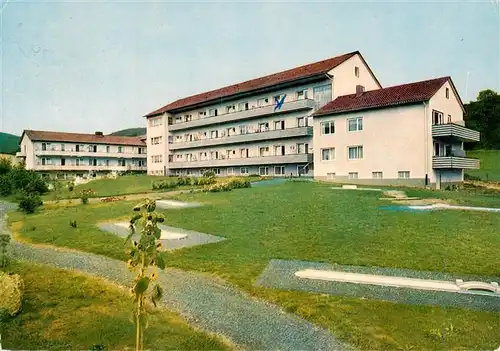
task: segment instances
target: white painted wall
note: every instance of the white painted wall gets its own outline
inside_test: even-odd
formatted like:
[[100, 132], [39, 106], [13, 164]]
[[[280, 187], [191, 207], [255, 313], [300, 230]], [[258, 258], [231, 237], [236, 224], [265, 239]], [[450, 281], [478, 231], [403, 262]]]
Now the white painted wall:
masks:
[[[383, 172], [383, 179], [398, 179], [398, 171], [410, 171], [410, 178], [425, 179], [425, 134], [428, 128], [425, 123], [423, 103], [404, 107], [397, 107], [314, 118], [314, 172], [315, 178], [326, 179], [328, 173], [336, 173], [336, 177], [347, 177], [349, 172], [358, 172], [359, 179], [372, 179], [372, 172]], [[348, 160], [348, 146], [363, 145], [363, 160]], [[363, 131], [348, 132], [347, 119], [356, 117], [363, 117]], [[331, 135], [322, 135], [320, 124], [326, 121], [335, 121], [335, 133]], [[321, 161], [322, 154], [321, 149], [335, 147], [335, 159], [331, 161]]]
[[[166, 160], [168, 152], [168, 126], [167, 124], [168, 118], [166, 114], [163, 115], [147, 119], [147, 137], [146, 141], [148, 153], [147, 162], [147, 166], [148, 174], [155, 175], [163, 175], [164, 171], [164, 167], [166, 164], [167, 160]], [[152, 138], [162, 136], [162, 143], [155, 145], [152, 144]], [[153, 163], [153, 156], [162, 154], [162, 162], [158, 163]], [[153, 127], [153, 120], [155, 119], [159, 120], [161, 124]]]

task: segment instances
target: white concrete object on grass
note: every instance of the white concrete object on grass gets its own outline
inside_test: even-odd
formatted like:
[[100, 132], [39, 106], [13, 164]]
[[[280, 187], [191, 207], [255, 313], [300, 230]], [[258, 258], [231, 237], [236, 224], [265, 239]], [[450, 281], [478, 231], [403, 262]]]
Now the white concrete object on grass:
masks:
[[201, 206], [200, 204], [196, 203], [192, 203], [174, 200], [157, 200], [156, 203], [157, 207], [162, 208], [183, 208], [196, 207]]
[[369, 191], [382, 191], [382, 189], [372, 188], [359, 188], [355, 185], [349, 186], [344, 185], [341, 187], [333, 187], [330, 189], [339, 190], [352, 190]]
[[457, 210], [478, 211], [492, 212], [496, 212], [500, 213], [500, 208], [475, 207], [471, 206], [459, 206], [444, 204], [432, 204], [434, 205], [414, 206], [408, 206], [409, 209], [418, 210], [439, 210], [444, 209]]
[[[169, 231], [161, 230], [161, 234], [160, 239], [163, 240], [178, 240], [182, 239], [187, 238], [188, 234], [173, 231]], [[122, 223], [124, 222], [120, 223], [115, 223], [115, 225], [126, 228], [130, 228], [128, 223]]]
[[489, 283], [479, 282], [465, 282], [458, 280], [454, 282], [446, 281], [421, 279], [401, 277], [377, 275], [323, 270], [308, 269], [295, 272], [295, 276], [304, 279], [331, 281], [352, 283], [359, 284], [377, 285], [424, 290], [429, 290], [455, 292], [474, 290], [483, 290], [498, 294], [500, 298], [500, 290], [496, 282]]

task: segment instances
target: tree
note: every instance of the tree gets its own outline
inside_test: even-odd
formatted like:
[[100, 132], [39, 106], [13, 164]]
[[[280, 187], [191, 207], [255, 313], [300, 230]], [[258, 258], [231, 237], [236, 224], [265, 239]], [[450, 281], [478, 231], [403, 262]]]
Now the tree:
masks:
[[496, 92], [490, 89], [480, 91], [477, 97], [477, 101], [470, 102], [469, 104], [464, 105], [466, 112], [464, 119], [467, 127], [479, 131], [481, 134], [481, 141], [471, 146], [480, 149], [500, 149], [500, 95]]

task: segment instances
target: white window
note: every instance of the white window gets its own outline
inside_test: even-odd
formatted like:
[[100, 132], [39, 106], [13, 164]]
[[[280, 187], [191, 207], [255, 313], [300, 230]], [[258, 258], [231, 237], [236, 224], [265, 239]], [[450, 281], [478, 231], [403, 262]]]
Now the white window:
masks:
[[285, 129], [285, 121], [281, 120], [279, 121], [275, 121], [274, 124], [274, 129], [277, 130], [281, 130]]
[[206, 117], [207, 113], [206, 111], [199, 111], [198, 114], [199, 118], [203, 118]]
[[217, 109], [209, 109], [209, 116], [212, 117], [217, 116], [218, 112]]
[[306, 93], [308, 93], [306, 89], [298, 91], [297, 92], [297, 100], [301, 100], [309, 98], [307, 96], [308, 94]]
[[360, 74], [359, 67], [356, 66], [354, 70], [355, 76], [359, 78]]
[[331, 84], [325, 84], [327, 85], [318, 86], [313, 88], [313, 98], [316, 102], [316, 106], [319, 108], [323, 106], [332, 100], [332, 88]]
[[212, 169], [213, 173], [217, 175], [220, 175], [221, 174], [221, 170], [219, 168], [216, 168]]
[[349, 172], [348, 174], [348, 178], [351, 179], [358, 179], [358, 172]]
[[219, 159], [219, 152], [217, 151], [212, 151], [211, 154], [211, 158], [212, 160], [216, 160]]
[[226, 113], [231, 113], [236, 111], [236, 106], [234, 105], [227, 105], [226, 108]]
[[265, 122], [266, 123], [259, 123], [258, 127], [259, 132], [264, 132], [269, 131], [269, 123]]
[[274, 103], [276, 104], [280, 102], [283, 98], [283, 97], [287, 96], [284, 94], [282, 95], [277, 95], [273, 97]]
[[321, 150], [321, 156], [323, 161], [327, 161], [334, 160], [335, 158], [335, 148], [327, 148]]
[[152, 137], [151, 140], [151, 144], [153, 145], [157, 145], [162, 143], [162, 136], [157, 136], [159, 137]]
[[336, 173], [327, 173], [327, 179], [335, 179]]
[[281, 156], [285, 155], [285, 146], [283, 145], [275, 145], [274, 148], [274, 155], [277, 156]]
[[229, 167], [228, 169], [227, 167], [227, 175], [234, 175], [234, 169], [233, 167]]
[[297, 143], [296, 148], [297, 149], [296, 153], [301, 154], [309, 153], [308, 152], [308, 144], [306, 143]]
[[270, 175], [269, 174], [269, 167], [259, 167], [259, 175], [264, 176]]
[[162, 117], [158, 117], [154, 118], [151, 118], [150, 121], [150, 125], [151, 127], [160, 126], [162, 125]]
[[348, 159], [351, 160], [358, 159], [362, 159], [363, 157], [363, 146], [351, 146], [353, 147], [348, 147]]
[[248, 102], [242, 102], [238, 104], [238, 111], [242, 111], [247, 110], [249, 109], [249, 105]]
[[398, 178], [401, 179], [409, 179], [410, 177], [410, 171], [398, 171]]
[[175, 123], [181, 123], [182, 121], [182, 116], [176, 116], [175, 121]]
[[267, 147], [263, 147], [259, 148], [259, 154], [261, 157], [268, 156], [269, 156], [269, 147], [265, 146]]
[[218, 130], [212, 130], [211, 133], [211, 138], [218, 138]]
[[444, 123], [444, 118], [443, 113], [439, 111], [433, 110], [432, 113], [432, 121], [433, 125], [442, 124]]
[[449, 88], [446, 88], [445, 91], [445, 95], [446, 99], [449, 99]]
[[375, 179], [383, 179], [383, 172], [372, 172], [372, 178]]
[[322, 122], [321, 125], [321, 134], [324, 135], [334, 134], [335, 130], [335, 128], [334, 121], [328, 121], [326, 122]]
[[[159, 155], [152, 155], [151, 158], [151, 162], [154, 163], [161, 163], [162, 161], [162, 156], [161, 154]], [[181, 156], [182, 157], [181, 155], [177, 155], [177, 156]]]
[[65, 144], [61, 144], [61, 151], [65, 151]]
[[285, 167], [283, 166], [275, 166], [274, 169], [274, 175], [285, 175]]
[[190, 114], [188, 114], [184, 116], [184, 121], [187, 122], [191, 121], [192, 119], [192, 115]]
[[269, 99], [267, 98], [262, 98], [257, 100], [257, 107], [261, 107], [267, 105], [269, 101]]
[[307, 126], [306, 119], [304, 117], [300, 117], [298, 118], [297, 119], [297, 127], [303, 127]]
[[360, 118], [356, 118], [348, 119], [348, 131], [359, 131], [363, 130], [363, 121], [362, 117], [358, 117]]
[[243, 158], [248, 158], [249, 156], [249, 149], [247, 148], [244, 148], [240, 149], [240, 157]]
[[240, 174], [248, 174], [249, 172], [248, 168], [246, 167], [241, 167], [240, 170]]
[[448, 113], [447, 119], [447, 123], [452, 123], [452, 116], [449, 114]]
[[122, 146], [118, 146], [118, 153], [123, 153], [123, 147]]

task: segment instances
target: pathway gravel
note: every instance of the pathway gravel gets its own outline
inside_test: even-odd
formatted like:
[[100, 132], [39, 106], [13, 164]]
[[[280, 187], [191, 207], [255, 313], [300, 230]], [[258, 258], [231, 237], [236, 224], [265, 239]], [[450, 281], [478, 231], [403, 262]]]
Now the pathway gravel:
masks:
[[[224, 335], [237, 345], [246, 349], [273, 350], [344, 350], [350, 348], [336, 339], [326, 330], [315, 326], [303, 319], [288, 313], [273, 305], [257, 300], [222, 282], [202, 274], [171, 269], [159, 273], [158, 280], [165, 292], [164, 302], [167, 307], [181, 314], [190, 322], [207, 331]], [[128, 286], [133, 279], [124, 262], [89, 253], [35, 246], [12, 240], [8, 253], [17, 259], [45, 264], [64, 269], [73, 269], [107, 279], [121, 285]], [[6, 232], [5, 222], [6, 212], [12, 205], [0, 201], [0, 231]]]

